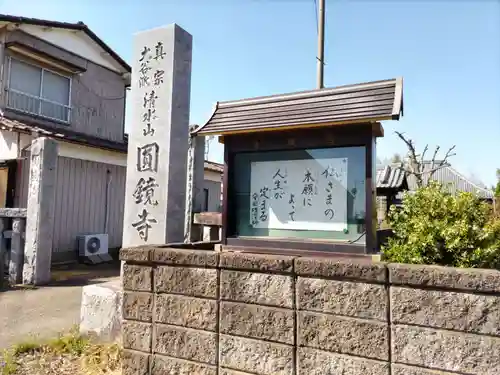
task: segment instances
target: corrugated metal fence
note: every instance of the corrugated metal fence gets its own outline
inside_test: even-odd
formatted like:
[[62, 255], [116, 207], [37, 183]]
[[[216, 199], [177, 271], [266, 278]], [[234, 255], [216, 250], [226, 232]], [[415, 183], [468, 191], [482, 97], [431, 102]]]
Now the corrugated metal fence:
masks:
[[[76, 255], [76, 235], [90, 233], [108, 233], [110, 248], [121, 247], [123, 227], [123, 214], [125, 190], [126, 167], [64, 157], [59, 157], [58, 161], [56, 190], [55, 197], [55, 216], [53, 238], [53, 261], [63, 261], [73, 259]], [[15, 202], [17, 207], [26, 207], [29, 178], [29, 157], [21, 162], [16, 189], [16, 197]], [[106, 217], [108, 211], [108, 225], [107, 232], [105, 227]], [[107, 196], [107, 184], [109, 184], [109, 192]]]

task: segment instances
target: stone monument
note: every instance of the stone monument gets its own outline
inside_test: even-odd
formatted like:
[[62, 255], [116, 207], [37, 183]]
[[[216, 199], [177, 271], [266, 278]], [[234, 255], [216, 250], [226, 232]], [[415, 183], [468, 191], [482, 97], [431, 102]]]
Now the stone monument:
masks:
[[122, 246], [127, 247], [148, 244], [160, 244], [184, 241], [187, 157], [188, 153], [192, 36], [174, 23], [168, 26], [139, 33], [135, 36], [133, 52], [132, 91], [132, 126], [129, 134], [123, 240]]
[[[149, 244], [182, 243], [185, 239], [186, 200], [188, 145], [191, 139], [189, 135], [190, 86], [191, 74], [192, 36], [174, 23], [168, 26], [142, 32], [135, 36], [133, 52], [132, 89], [132, 124], [129, 135], [123, 239], [122, 246], [127, 247]], [[82, 333], [94, 333], [106, 341], [119, 341], [121, 332], [121, 281], [118, 281], [83, 287], [80, 327]], [[196, 189], [194, 181], [191, 188]]]

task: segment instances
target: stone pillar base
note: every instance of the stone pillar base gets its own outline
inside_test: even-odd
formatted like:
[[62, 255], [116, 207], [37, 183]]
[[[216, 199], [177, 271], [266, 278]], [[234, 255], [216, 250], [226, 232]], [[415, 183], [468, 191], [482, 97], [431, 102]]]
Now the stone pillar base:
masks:
[[80, 320], [80, 334], [90, 334], [97, 337], [99, 341], [106, 342], [121, 342], [122, 299], [121, 280], [117, 279], [106, 283], [85, 286], [82, 290], [82, 296]]

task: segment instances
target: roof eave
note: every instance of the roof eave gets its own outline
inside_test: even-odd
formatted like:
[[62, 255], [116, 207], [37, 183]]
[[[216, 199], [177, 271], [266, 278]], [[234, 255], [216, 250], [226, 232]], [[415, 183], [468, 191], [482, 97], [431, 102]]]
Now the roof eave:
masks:
[[210, 117], [206, 123], [200, 127], [198, 127], [189, 133], [193, 136], [200, 135], [210, 135], [210, 132], [203, 132], [203, 130], [210, 122], [214, 116], [219, 106], [219, 102], [215, 102], [217, 103], [214, 105], [212, 113]]
[[392, 114], [392, 120], [398, 120], [404, 115], [403, 96], [403, 77], [398, 77], [400, 78], [396, 78], [395, 93]]
[[71, 30], [82, 31], [86, 34], [127, 71], [129, 74], [132, 70], [131, 66], [127, 63], [110, 47], [100, 38], [83, 22], [74, 23], [54, 21], [27, 17], [0, 14], [0, 22], [5, 22], [21, 24], [25, 24], [39, 26], [68, 29]]
[[253, 129], [243, 129], [222, 131], [218, 130], [214, 131], [209, 130], [204, 132], [203, 128], [209, 124], [210, 120], [202, 127], [195, 131], [196, 135], [204, 136], [215, 135], [222, 136], [250, 134], [260, 132], [266, 132], [294, 130], [323, 128], [333, 126], [355, 125], [358, 124], [360, 125], [365, 124], [371, 125], [375, 136], [378, 137], [383, 137], [384, 135], [383, 127], [381, 126], [380, 121], [388, 120], [392, 120], [392, 116], [384, 116], [386, 117], [381, 117], [362, 119], [358, 119], [342, 121], [310, 124], [300, 124], [283, 127], [273, 127]]

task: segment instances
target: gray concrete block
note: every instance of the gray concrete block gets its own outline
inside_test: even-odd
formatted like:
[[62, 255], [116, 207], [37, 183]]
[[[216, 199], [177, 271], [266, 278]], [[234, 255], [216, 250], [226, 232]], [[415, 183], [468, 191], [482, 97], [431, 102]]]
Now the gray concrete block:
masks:
[[149, 375], [149, 367], [150, 355], [148, 354], [132, 350], [124, 349], [122, 356], [122, 375]]
[[324, 375], [328, 374], [351, 375], [390, 375], [390, 367], [388, 363], [379, 361], [345, 355], [330, 353], [308, 348], [298, 348], [297, 375]]
[[152, 260], [157, 263], [171, 265], [197, 266], [202, 267], [216, 267], [218, 263], [218, 258], [219, 254], [213, 251], [182, 249], [177, 249], [165, 247], [155, 247], [152, 252]]
[[358, 319], [306, 312], [298, 312], [298, 345], [321, 349], [327, 351], [354, 355], [383, 360], [388, 360], [389, 356], [389, 337], [388, 325], [385, 323]]
[[250, 373], [239, 371], [232, 370], [230, 369], [220, 368], [219, 371], [219, 375], [255, 375], [254, 373]]
[[256, 340], [225, 335], [221, 335], [219, 342], [219, 350], [220, 366], [226, 367], [241, 371], [245, 371], [261, 375], [293, 375], [294, 361], [293, 350], [291, 346], [281, 344], [277, 344]]
[[272, 306], [283, 307], [292, 307], [293, 303], [293, 280], [291, 276], [244, 272], [221, 270], [220, 288], [221, 298], [226, 300], [255, 303]]
[[452, 289], [472, 291], [491, 292], [500, 293], [500, 271], [496, 270], [472, 269], [466, 269], [424, 265], [394, 264], [388, 264], [390, 282], [395, 285], [428, 286]]
[[82, 298], [80, 314], [80, 322], [79, 329], [81, 334], [95, 334], [101, 341], [108, 342], [121, 341], [122, 307], [122, 293], [120, 280], [113, 281], [100, 284], [88, 285], [82, 288]]
[[[220, 268], [233, 269], [268, 272], [293, 272], [293, 261], [294, 257], [290, 256], [254, 254], [231, 252], [225, 252], [220, 254]], [[227, 250], [231, 248], [226, 248]]]
[[197, 297], [216, 298], [217, 294], [217, 270], [213, 269], [180, 267], [161, 266], [155, 269], [154, 279], [155, 281], [155, 291], [159, 292], [180, 294], [184, 295]]
[[286, 309], [260, 306], [247, 304], [226, 302], [221, 302], [220, 321], [220, 332], [223, 333], [260, 339], [264, 339], [289, 344], [294, 344], [294, 311]]
[[144, 263], [149, 261], [151, 252], [154, 247], [153, 245], [146, 245], [144, 246], [139, 246], [127, 248], [121, 248], [119, 256], [121, 261], [125, 261], [134, 262]]
[[299, 309], [304, 310], [332, 313], [340, 315], [380, 320], [385, 322], [387, 319], [388, 302], [387, 293], [384, 286], [365, 283], [299, 277], [297, 281], [297, 302]]
[[150, 323], [146, 323], [131, 321], [123, 321], [123, 347], [127, 349], [131, 349], [146, 352], [151, 352], [151, 344], [152, 326]]
[[215, 333], [167, 325], [155, 324], [154, 340], [153, 349], [155, 353], [166, 355], [173, 357], [178, 358], [215, 365], [217, 362], [217, 336]]
[[410, 366], [398, 364], [392, 364], [391, 371], [391, 375], [454, 375], [458, 374], [445, 371], [427, 369], [420, 367]]
[[198, 363], [186, 360], [158, 355], [153, 355], [153, 361], [151, 375], [217, 375], [217, 368], [214, 366]]
[[125, 290], [138, 291], [143, 291], [148, 292], [152, 291], [152, 268], [147, 266], [143, 266], [126, 264], [123, 267], [123, 272], [122, 276], [123, 280], [123, 287]]
[[137, 320], [147, 322], [152, 322], [152, 317], [153, 295], [154, 294], [142, 292], [127, 292], [126, 290], [123, 294], [123, 318], [126, 319]]
[[391, 301], [392, 319], [394, 323], [399, 323], [449, 329], [459, 331], [488, 334], [500, 336], [500, 296], [490, 296], [465, 293], [437, 291], [398, 287], [392, 287], [390, 291]]
[[154, 318], [156, 322], [186, 327], [211, 331], [215, 331], [217, 323], [217, 302], [214, 300], [166, 294], [155, 294], [155, 313]]
[[307, 258], [295, 258], [295, 271], [297, 275], [304, 276], [350, 279], [382, 283], [386, 283], [386, 265], [383, 263], [374, 263], [368, 260], [355, 259], [349, 258], [323, 258], [315, 257]]
[[392, 358], [394, 362], [431, 368], [430, 369], [460, 372], [469, 374], [486, 375], [497, 375], [500, 368], [500, 338], [471, 334], [402, 325], [397, 325], [392, 327]]

